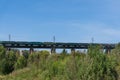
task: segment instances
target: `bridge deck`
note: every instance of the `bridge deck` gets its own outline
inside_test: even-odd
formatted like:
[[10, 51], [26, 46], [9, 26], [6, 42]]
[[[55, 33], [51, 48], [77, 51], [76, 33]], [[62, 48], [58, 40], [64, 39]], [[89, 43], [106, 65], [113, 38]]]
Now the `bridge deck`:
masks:
[[[72, 49], [70, 48], [81, 49], [88, 49], [89, 45], [90, 47], [91, 43], [69, 43], [55, 42], [57, 43], [51, 42], [30, 42], [16, 41], [0, 41], [0, 44], [7, 48], [54, 48], [52, 47], [57, 48], [66, 48], [70, 49], [68, 48]], [[107, 48], [111, 49], [115, 48], [115, 44], [110, 44], [96, 43], [92, 43], [92, 46], [93, 45], [100, 45], [105, 49], [109, 49]]]

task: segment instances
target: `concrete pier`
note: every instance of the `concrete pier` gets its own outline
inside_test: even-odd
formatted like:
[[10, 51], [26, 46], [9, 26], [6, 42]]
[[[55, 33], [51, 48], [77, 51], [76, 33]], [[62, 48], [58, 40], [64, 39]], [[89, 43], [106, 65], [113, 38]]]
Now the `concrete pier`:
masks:
[[30, 48], [30, 53], [31, 55], [34, 51], [34, 49], [32, 48]]
[[75, 53], [75, 49], [73, 47], [71, 50], [71, 53]]
[[56, 49], [55, 48], [51, 48], [51, 54], [56, 53]]

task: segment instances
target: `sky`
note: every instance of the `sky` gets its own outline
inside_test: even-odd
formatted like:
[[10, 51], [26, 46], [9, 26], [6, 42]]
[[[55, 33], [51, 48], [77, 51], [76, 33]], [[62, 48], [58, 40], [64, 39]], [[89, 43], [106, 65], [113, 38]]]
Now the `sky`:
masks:
[[0, 0], [0, 41], [7, 40], [9, 40], [8, 36], [10, 33], [11, 37], [11, 41], [32, 41], [49, 42], [53, 41], [53, 36], [55, 36], [56, 40], [56, 42], [70, 42], [87, 43], [91, 42], [93, 37], [95, 43], [116, 43], [120, 42], [120, 0]]

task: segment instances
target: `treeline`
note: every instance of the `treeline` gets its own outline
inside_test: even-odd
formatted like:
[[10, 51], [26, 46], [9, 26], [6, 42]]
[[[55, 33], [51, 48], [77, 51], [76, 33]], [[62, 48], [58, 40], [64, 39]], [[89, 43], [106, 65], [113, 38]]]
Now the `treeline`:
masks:
[[[6, 51], [1, 45], [0, 48], [0, 74], [3, 75], [7, 75], [1, 79], [10, 80], [24, 80], [22, 79], [31, 80], [119, 80], [120, 70], [120, 44], [118, 44], [115, 49], [110, 52], [112, 53], [106, 54], [105, 54], [103, 50], [99, 47], [101, 46], [90, 46], [87, 53], [77, 52], [79, 51], [69, 54], [68, 54], [66, 50], [64, 50], [60, 53], [62, 54], [51, 54], [50, 56], [49, 52], [45, 51], [39, 51], [32, 53], [34, 54], [29, 54], [29, 52], [24, 50], [23, 55], [18, 54], [18, 51], [16, 50]], [[22, 69], [27, 72], [22, 73], [18, 73], [14, 74], [16, 72]], [[12, 75], [13, 74], [15, 75]]]

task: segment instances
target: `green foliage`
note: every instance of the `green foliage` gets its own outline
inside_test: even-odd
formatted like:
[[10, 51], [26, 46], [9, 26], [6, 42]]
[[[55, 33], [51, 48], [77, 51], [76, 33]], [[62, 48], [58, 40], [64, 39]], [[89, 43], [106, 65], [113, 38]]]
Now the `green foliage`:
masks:
[[[14, 70], [13, 64], [15, 65], [15, 69], [22, 69], [20, 70], [15, 71], [9, 75], [5, 76], [5, 80], [43, 80], [119, 80], [120, 68], [120, 59], [117, 59], [117, 56], [112, 53], [110, 54], [104, 54], [102, 49], [101, 51], [101, 46], [97, 45], [91, 45], [88, 50], [88, 53], [84, 53], [78, 52], [78, 51], [73, 54], [75, 54], [74, 56], [71, 54], [67, 54], [66, 50], [62, 50], [64, 51], [60, 54], [53, 54], [49, 55], [49, 52], [45, 51], [34, 52], [33, 54], [30, 54], [28, 58], [26, 58], [23, 56], [19, 56], [17, 60], [14, 55], [13, 52], [9, 52], [11, 53], [6, 55], [5, 59], [2, 59], [1, 65], [2, 64], [3, 64], [2, 68], [3, 72], [5, 72], [9, 71], [12, 66]], [[118, 48], [113, 51], [119, 51], [120, 48]], [[27, 64], [28, 65], [30, 66], [27, 66], [27, 69], [25, 68]], [[3, 74], [8, 74], [6, 73], [5, 73]]]
[[60, 58], [63, 59], [67, 56], [69, 55], [65, 49], [64, 48], [60, 55]]
[[35, 62], [37, 59], [37, 61], [41, 59], [45, 59], [49, 56], [49, 52], [47, 51], [39, 51], [41, 52], [34, 53], [29, 55], [29, 57], [28, 61], [31, 62]]
[[14, 65], [17, 59], [16, 60], [16, 56], [14, 52], [12, 51], [11, 51], [5, 55], [4, 60], [3, 58], [0, 65], [1, 67], [1, 73], [6, 74], [7, 74], [11, 73], [14, 69]]
[[[101, 52], [101, 50], [100, 46], [94, 46], [96, 47], [92, 46], [94, 47], [90, 48], [90, 50], [88, 54], [90, 58], [91, 60], [92, 58], [92, 65], [90, 71], [90, 72], [94, 73], [90, 75], [94, 77], [93, 78], [97, 80], [102, 80], [100, 79], [105, 80], [116, 80], [118, 76], [116, 75], [118, 75], [116, 70], [115, 69], [115, 68], [117, 64], [113, 61], [115, 60], [110, 59], [113, 57], [109, 58], [106, 56], [109, 56]], [[113, 63], [115, 64], [112, 64]]]
[[48, 51], [44, 50], [42, 51], [40, 51], [39, 54], [40, 57], [46, 59], [50, 54]]
[[120, 54], [120, 43], [116, 45], [115, 49], [112, 50], [112, 54], [113, 52], [114, 54], [119, 56]]
[[61, 54], [63, 55], [67, 55], [67, 52], [64, 48]]
[[25, 57], [24, 56], [20, 56], [17, 60], [17, 62], [15, 64], [15, 69], [21, 69], [27, 66], [27, 61]]
[[28, 60], [29, 63], [32, 63], [36, 60], [34, 59], [38, 57], [34, 54], [30, 54]]
[[2, 46], [0, 46], [0, 60], [4, 59], [6, 54], [5, 48]]
[[4, 74], [8, 74], [12, 72], [14, 70], [13, 65], [12, 63], [8, 63], [10, 62], [6, 59], [3, 59], [1, 63], [2, 64], [1, 67], [1, 72]]
[[29, 51], [28, 50], [24, 50], [23, 52], [22, 50], [23, 55], [27, 60], [29, 56]]
[[5, 58], [6, 52], [3, 46], [0, 46], [0, 74], [2, 74], [2, 63], [5, 61], [3, 59]]
[[15, 63], [17, 59], [15, 52], [11, 51], [9, 51], [6, 55], [6, 59], [12, 62], [13, 63]]
[[100, 56], [97, 54], [101, 54], [102, 50], [101, 52], [101, 46], [99, 45], [93, 45], [91, 44], [88, 49], [88, 55], [92, 58], [96, 57], [97, 55]]

